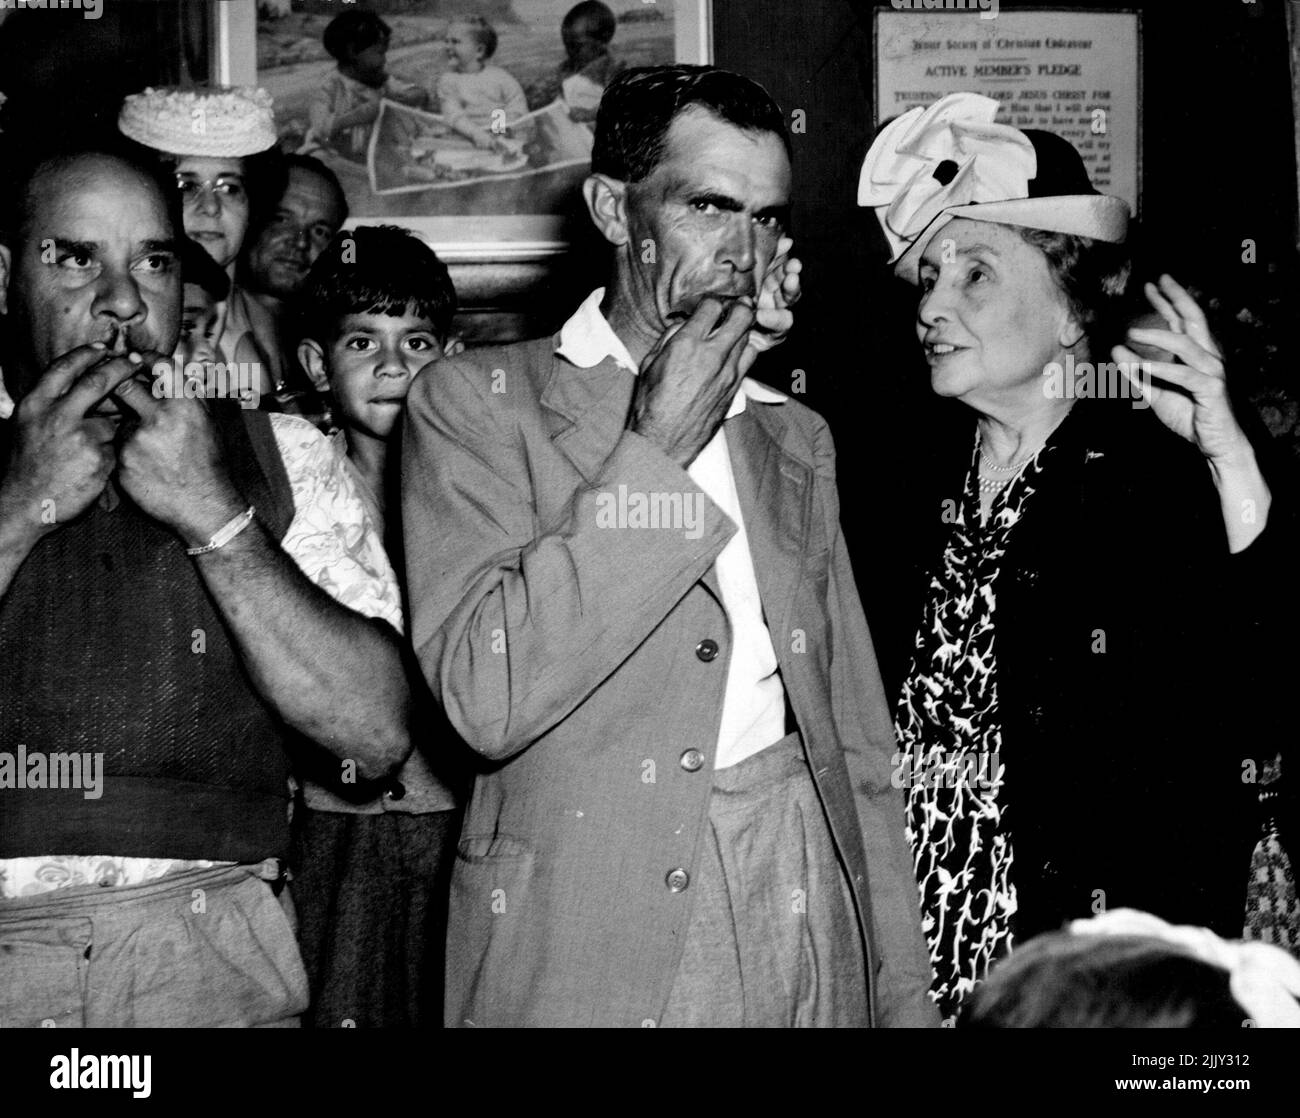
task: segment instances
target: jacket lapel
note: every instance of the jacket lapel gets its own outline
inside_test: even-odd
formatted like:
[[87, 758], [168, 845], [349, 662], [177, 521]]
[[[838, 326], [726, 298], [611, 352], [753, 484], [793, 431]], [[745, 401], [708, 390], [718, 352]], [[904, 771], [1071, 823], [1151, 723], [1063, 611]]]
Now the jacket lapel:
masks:
[[740, 505], [766, 621], [778, 651], [786, 642], [783, 635], [805, 554], [811, 500], [811, 466], [793, 455], [784, 447], [785, 420], [779, 407], [750, 401], [743, 413], [726, 422], [727, 441]]
[[[769, 619], [779, 605], [782, 622], [790, 603], [806, 530], [806, 502], [810, 469], [784, 451], [779, 444], [785, 422], [762, 414], [774, 409], [750, 402], [745, 412], [726, 423], [727, 441], [760, 592]], [[590, 368], [581, 368], [552, 353], [550, 375], [541, 395], [554, 445], [565, 455], [588, 483], [595, 481], [626, 426], [636, 377], [609, 357]], [[701, 580], [714, 597], [722, 601], [715, 570], [712, 565]]]
[[575, 366], [552, 351], [550, 376], [541, 394], [541, 402], [547, 410], [553, 443], [572, 463], [586, 481], [591, 482], [597, 478], [626, 425], [635, 379], [634, 375], [609, 357], [589, 369]]

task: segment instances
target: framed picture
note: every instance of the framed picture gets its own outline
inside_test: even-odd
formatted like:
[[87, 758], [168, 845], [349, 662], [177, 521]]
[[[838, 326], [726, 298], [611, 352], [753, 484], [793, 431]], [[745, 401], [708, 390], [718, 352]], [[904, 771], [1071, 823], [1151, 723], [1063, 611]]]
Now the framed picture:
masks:
[[1122, 197], [1138, 215], [1141, 198], [1141, 107], [1142, 35], [1141, 14], [1137, 10], [1068, 8], [1002, 10], [989, 20], [981, 11], [908, 11], [877, 7], [874, 12], [875, 70], [874, 113], [876, 125], [956, 91], [976, 92], [1002, 102], [998, 121], [1015, 127], [1048, 130], [1071, 142], [1079, 152], [1096, 189]]
[[[710, 0], [607, 0], [567, 19], [577, 0], [375, 0], [342, 6], [335, 0], [234, 0], [214, 6], [215, 72], [220, 82], [261, 85], [273, 96], [282, 148], [314, 155], [334, 169], [348, 194], [352, 224], [382, 221], [414, 228], [450, 263], [530, 261], [565, 252], [569, 241], [566, 231], [580, 209], [579, 187], [589, 170], [594, 118], [604, 84], [625, 66], [709, 61], [712, 57]], [[343, 12], [373, 11], [392, 29], [386, 53], [364, 83], [324, 48], [324, 29]]]

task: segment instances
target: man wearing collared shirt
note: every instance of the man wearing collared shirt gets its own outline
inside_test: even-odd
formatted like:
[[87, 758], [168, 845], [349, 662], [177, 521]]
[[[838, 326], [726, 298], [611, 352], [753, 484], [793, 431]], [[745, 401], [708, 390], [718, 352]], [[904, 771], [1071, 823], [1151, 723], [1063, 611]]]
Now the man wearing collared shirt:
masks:
[[413, 641], [427, 677], [462, 736], [487, 759], [468, 808], [453, 881], [447, 964], [447, 1022], [459, 1025], [887, 1025], [936, 1023], [899, 794], [890, 783], [893, 730], [839, 526], [831, 441], [825, 424], [804, 407], [746, 377], [757, 354], [789, 329], [800, 276], [785, 233], [791, 176], [780, 110], [754, 82], [711, 67], [670, 66], [627, 71], [605, 91], [585, 198], [591, 218], [614, 249], [611, 282], [591, 294], [555, 337], [438, 362], [414, 384], [404, 433], [403, 504]]

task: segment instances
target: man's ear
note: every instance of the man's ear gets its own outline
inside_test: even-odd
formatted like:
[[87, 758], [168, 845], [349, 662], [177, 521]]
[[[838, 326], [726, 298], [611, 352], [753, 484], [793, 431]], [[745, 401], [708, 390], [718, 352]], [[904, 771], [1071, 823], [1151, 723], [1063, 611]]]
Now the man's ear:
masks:
[[450, 335], [443, 349], [443, 357], [453, 357], [465, 351], [466, 346], [463, 339], [458, 335]]
[[8, 245], [0, 244], [0, 314], [7, 314], [7, 294], [11, 273], [11, 253]]
[[618, 246], [626, 244], [629, 238], [627, 223], [627, 183], [603, 174], [592, 174], [583, 183], [582, 192], [591, 220], [609, 243]]
[[324, 393], [330, 391], [323, 347], [315, 339], [305, 338], [298, 345], [297, 354], [299, 362], [318, 392]]

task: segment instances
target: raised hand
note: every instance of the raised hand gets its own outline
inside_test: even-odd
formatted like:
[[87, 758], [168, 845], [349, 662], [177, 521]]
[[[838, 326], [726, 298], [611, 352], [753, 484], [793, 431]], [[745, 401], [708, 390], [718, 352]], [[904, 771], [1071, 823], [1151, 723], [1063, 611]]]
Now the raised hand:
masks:
[[6, 521], [19, 524], [31, 542], [81, 513], [101, 494], [118, 460], [113, 443], [117, 427], [113, 418], [89, 413], [139, 370], [124, 357], [111, 357], [101, 342], [75, 348], [52, 362], [16, 407], [13, 420], [12, 450], [0, 488], [0, 508]]
[[739, 364], [756, 314], [748, 302], [705, 296], [682, 326], [667, 331], [641, 364], [629, 419], [629, 427], [652, 440], [685, 469], [712, 437], [725, 415], [744, 375]]
[[[118, 452], [118, 483], [143, 511], [177, 531], [188, 547], [206, 543], [219, 528], [247, 507], [230, 480], [206, 402], [201, 399], [170, 398], [156, 399], [148, 387], [133, 379], [119, 386], [115, 396], [140, 419]], [[158, 354], [144, 354], [149, 366], [165, 358]]]
[[794, 317], [791, 308], [801, 295], [801, 279], [802, 263], [799, 259], [788, 256], [794, 244], [792, 238], [782, 236], [779, 240], [776, 254], [766, 272], [758, 297], [755, 327], [747, 334], [747, 348], [741, 358], [741, 374], [746, 375], [759, 354], [783, 342], [793, 325]]
[[1149, 360], [1125, 345], [1115, 346], [1111, 355], [1125, 366], [1145, 361], [1153, 379], [1147, 384], [1125, 369], [1125, 375], [1143, 394], [1162, 423], [1197, 446], [1212, 463], [1229, 464], [1251, 454], [1249, 442], [1232, 411], [1227, 389], [1221, 350], [1211, 334], [1203, 312], [1184, 288], [1166, 274], [1161, 276], [1158, 285], [1147, 283], [1144, 290], [1153, 308], [1164, 319], [1168, 329], [1136, 328], [1129, 330], [1128, 338], [1144, 350], [1161, 349], [1176, 360]]

